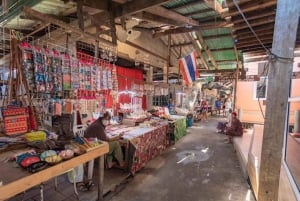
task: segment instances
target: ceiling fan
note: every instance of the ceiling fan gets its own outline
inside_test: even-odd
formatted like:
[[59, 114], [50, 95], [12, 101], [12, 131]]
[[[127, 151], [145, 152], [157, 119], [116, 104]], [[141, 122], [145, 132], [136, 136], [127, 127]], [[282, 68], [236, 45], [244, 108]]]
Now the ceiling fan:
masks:
[[135, 19], [129, 19], [131, 20], [127, 20], [123, 23], [122, 24], [124, 25], [120, 25], [116, 26], [116, 33], [118, 40], [122, 42], [126, 42], [127, 40], [132, 41], [138, 38], [141, 34], [141, 32], [139, 31], [133, 30], [133, 27], [137, 26], [139, 24], [139, 20]]

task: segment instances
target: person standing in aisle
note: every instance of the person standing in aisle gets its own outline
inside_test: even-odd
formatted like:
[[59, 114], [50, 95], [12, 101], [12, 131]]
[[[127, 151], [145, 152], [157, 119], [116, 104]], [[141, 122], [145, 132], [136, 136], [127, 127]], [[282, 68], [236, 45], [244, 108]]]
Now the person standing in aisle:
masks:
[[227, 98], [224, 105], [225, 106], [224, 113], [224, 117], [227, 117], [230, 109], [232, 110], [232, 103], [230, 98]]
[[221, 114], [220, 115], [221, 110], [221, 106], [222, 104], [220, 99], [218, 97], [217, 100], [215, 102], [215, 106], [216, 114], [220, 116]]
[[207, 114], [208, 112], [208, 105], [207, 100], [204, 99], [201, 103], [201, 117], [202, 115], [201, 120], [202, 120], [207, 122], [208, 120]]

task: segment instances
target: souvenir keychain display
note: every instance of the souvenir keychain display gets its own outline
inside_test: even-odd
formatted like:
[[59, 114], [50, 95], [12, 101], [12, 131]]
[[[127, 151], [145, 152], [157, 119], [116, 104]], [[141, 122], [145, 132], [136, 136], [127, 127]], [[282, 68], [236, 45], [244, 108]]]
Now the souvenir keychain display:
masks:
[[28, 83], [28, 84], [30, 91], [35, 91], [35, 85], [34, 68], [33, 53], [30, 44], [26, 43], [22, 43], [21, 46], [23, 53], [23, 64], [25, 71], [25, 76]]
[[46, 92], [50, 93], [53, 92], [53, 78], [52, 63], [53, 57], [50, 52], [48, 48], [46, 48], [45, 47], [43, 56], [44, 68], [45, 82], [46, 88]]
[[102, 86], [103, 90], [107, 90], [108, 88], [108, 84], [107, 81], [108, 83], [107, 76], [107, 70], [105, 66], [104, 65], [102, 72]]
[[53, 78], [54, 92], [61, 92], [62, 90], [62, 74], [61, 63], [61, 59], [59, 54], [60, 53], [55, 50], [53, 50], [53, 61], [52, 66]]
[[102, 68], [101, 64], [100, 64], [97, 69], [96, 72], [96, 86], [97, 84], [96, 89], [97, 91], [101, 91], [102, 89], [102, 79], [103, 81], [102, 76]]
[[85, 72], [85, 90], [91, 90], [91, 67], [90, 65], [86, 65], [85, 68], [86, 69]]
[[80, 84], [78, 83], [80, 83], [79, 70], [79, 64], [77, 59], [73, 58], [70, 59], [71, 75], [71, 87], [74, 91], [75, 90], [80, 88]]
[[97, 70], [99, 67], [95, 65], [92, 65], [91, 68], [91, 89], [92, 91], [96, 91], [97, 89]]
[[70, 60], [70, 56], [68, 54], [64, 54], [63, 56], [62, 65], [63, 81], [63, 89], [66, 90], [71, 90], [71, 73]]
[[37, 92], [45, 92], [46, 89], [45, 84], [45, 77], [44, 73], [45, 71], [44, 66], [43, 55], [41, 49], [39, 47], [35, 47], [34, 50], [34, 60], [35, 78], [36, 88]]
[[80, 90], [84, 90], [85, 88], [85, 78], [86, 70], [84, 62], [81, 61], [79, 64], [79, 88]]

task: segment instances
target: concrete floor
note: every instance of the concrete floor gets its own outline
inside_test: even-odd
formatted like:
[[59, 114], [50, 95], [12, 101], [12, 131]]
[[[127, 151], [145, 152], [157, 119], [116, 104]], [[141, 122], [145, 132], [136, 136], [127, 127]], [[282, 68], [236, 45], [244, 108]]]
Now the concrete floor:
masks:
[[[224, 144], [224, 140], [225, 136], [216, 133], [216, 129], [217, 121], [224, 121], [223, 118], [212, 118], [207, 122], [195, 122], [193, 127], [188, 129], [188, 134], [174, 145], [170, 147], [161, 155], [149, 162], [145, 168], [136, 173], [134, 177], [127, 179], [128, 174], [115, 170], [105, 172], [104, 185], [105, 200], [118, 201], [212, 201], [221, 201], [225, 200], [240, 201], [254, 201], [252, 193], [241, 171], [237, 157], [232, 144]], [[53, 180], [44, 184], [44, 201], [70, 201], [77, 200], [73, 192], [72, 184], [66, 181], [66, 177], [62, 175], [59, 179], [58, 191], [54, 191]], [[40, 200], [40, 195], [39, 188], [35, 187], [23, 195], [20, 195], [8, 200], [13, 201], [23, 200], [28, 201], [35, 201]], [[96, 200], [97, 194], [97, 190], [90, 192], [79, 192], [81, 201], [92, 201]]]
[[221, 201], [225, 200], [240, 201], [251, 201], [255, 200], [251, 190], [246, 180], [243, 176], [234, 150], [232, 144], [225, 144], [224, 141], [225, 136], [216, 133], [216, 129], [217, 121], [224, 120], [220, 118], [211, 119], [207, 122], [195, 122], [193, 127], [189, 129], [188, 135], [183, 138], [173, 146], [169, 148], [166, 152], [149, 162], [146, 167], [135, 175], [133, 180], [125, 185], [123, 189], [114, 196], [111, 201], [181, 201]]

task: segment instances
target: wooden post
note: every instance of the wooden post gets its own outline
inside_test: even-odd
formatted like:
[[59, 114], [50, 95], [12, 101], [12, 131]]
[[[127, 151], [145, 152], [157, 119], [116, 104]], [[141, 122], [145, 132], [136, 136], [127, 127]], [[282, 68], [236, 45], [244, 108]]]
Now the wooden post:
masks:
[[77, 14], [79, 29], [82, 31], [84, 31], [84, 19], [83, 14], [84, 16], [83, 11], [83, 2], [82, 0], [78, 0], [77, 3]]
[[[146, 99], [147, 97], [147, 110], [149, 110], [153, 109], [153, 95], [151, 94], [147, 94]], [[150, 66], [149, 70], [147, 72], [147, 77], [146, 79], [147, 83], [152, 83], [153, 81], [153, 66]]]
[[168, 49], [167, 60], [167, 64], [166, 79], [166, 83], [169, 83], [169, 71], [170, 65], [171, 61], [170, 63], [171, 57], [171, 34], [169, 34], [168, 37]]
[[237, 63], [237, 67], [235, 75], [234, 86], [234, 97], [233, 102], [232, 111], [237, 111], [235, 107], [236, 107], [237, 90], [238, 80], [239, 74], [239, 70], [238, 65]]
[[300, 7], [298, 0], [278, 0], [276, 14], [276, 18], [274, 30], [273, 44], [272, 53], [284, 58], [274, 57], [270, 63], [269, 75], [268, 76], [268, 84], [266, 108], [261, 157], [259, 177], [258, 197], [258, 201], [277, 201], [282, 157], [282, 152], [285, 129], [287, 105], [290, 91], [289, 90], [291, 80], [295, 43], [299, 17]]
[[[232, 107], [233, 111], [236, 111], [237, 108], [235, 108], [236, 104], [237, 89], [238, 79], [239, 74], [240, 70], [240, 64], [238, 52], [236, 46], [236, 44], [234, 44], [234, 50], [236, 58], [236, 71], [235, 82], [234, 93], [233, 108]], [[239, 118], [241, 118], [240, 115]]]
[[[178, 65], [178, 85], [180, 83], [180, 79], [181, 75], [180, 71], [180, 67]], [[179, 53], [179, 58], [177, 59], [180, 59], [182, 55], [182, 46], [180, 46]], [[198, 66], [197, 67], [198, 69]], [[175, 90], [174, 89], [174, 91], [175, 91]], [[174, 92], [174, 94], [175, 94], [175, 93]]]
[[99, 157], [99, 163], [98, 167], [99, 165], [98, 169], [99, 167], [98, 171], [100, 172], [98, 172], [99, 176], [98, 185], [98, 201], [102, 201], [104, 200], [103, 195], [103, 189], [104, 173], [104, 155], [103, 155]]

